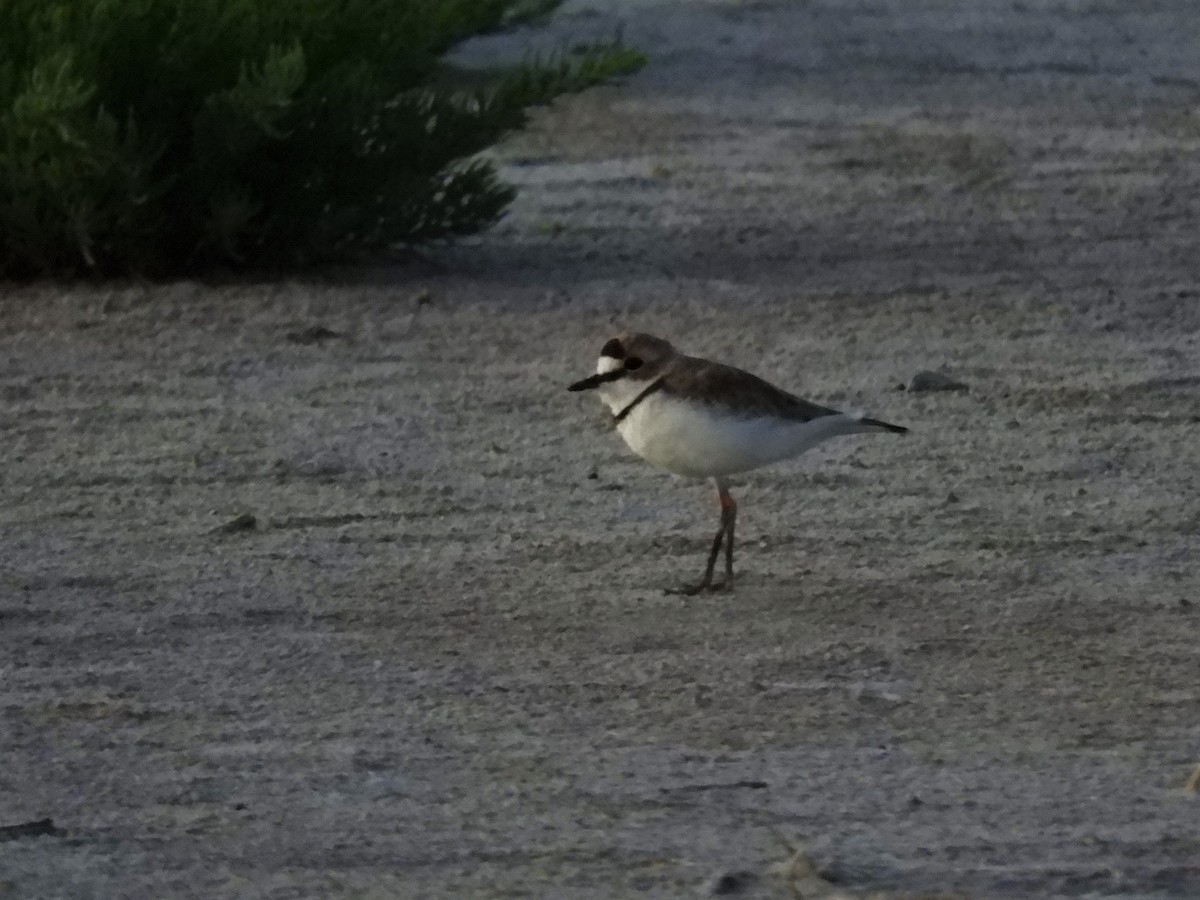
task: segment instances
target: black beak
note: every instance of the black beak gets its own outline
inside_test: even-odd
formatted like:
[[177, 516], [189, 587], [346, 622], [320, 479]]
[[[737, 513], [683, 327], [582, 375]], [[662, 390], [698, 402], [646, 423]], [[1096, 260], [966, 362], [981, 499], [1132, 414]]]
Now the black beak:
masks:
[[614, 370], [603, 374], [598, 373], [576, 382], [570, 385], [567, 389], [574, 392], [593, 389], [604, 383], [615, 380], [621, 377], [625, 374], [623, 370], [619, 369]]

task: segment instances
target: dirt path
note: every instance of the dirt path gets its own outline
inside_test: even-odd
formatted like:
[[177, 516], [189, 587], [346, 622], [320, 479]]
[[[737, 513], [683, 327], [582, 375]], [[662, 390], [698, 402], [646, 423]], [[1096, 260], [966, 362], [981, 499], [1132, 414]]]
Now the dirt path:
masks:
[[[0, 827], [49, 816], [65, 834], [0, 843], [0, 897], [690, 897], [726, 887], [737, 897], [790, 897], [789, 877], [767, 871], [801, 845], [827, 877], [802, 882], [803, 894], [944, 891], [970, 896], [1200, 896], [1199, 800], [1181, 791], [1200, 754], [1200, 476], [1198, 472], [1200, 275], [1200, 14], [1184, 2], [944, 2], [628, 3], [571, 7], [548, 38], [610, 34], [618, 21], [654, 62], [632, 82], [565, 101], [502, 150], [509, 176], [526, 188], [511, 217], [493, 232], [412, 267], [349, 283], [8, 289], [0, 303]], [[860, 437], [741, 481], [741, 581], [736, 594], [683, 602], [660, 587], [697, 574], [715, 513], [708, 489], [656, 473], [625, 450], [592, 400], [564, 392], [618, 325], [658, 331], [692, 352], [731, 360], [817, 400], [865, 409], [913, 428], [908, 438]], [[896, 391], [917, 370], [944, 367], [970, 385], [966, 394]], [[244, 511], [257, 517], [252, 531], [211, 532]]]

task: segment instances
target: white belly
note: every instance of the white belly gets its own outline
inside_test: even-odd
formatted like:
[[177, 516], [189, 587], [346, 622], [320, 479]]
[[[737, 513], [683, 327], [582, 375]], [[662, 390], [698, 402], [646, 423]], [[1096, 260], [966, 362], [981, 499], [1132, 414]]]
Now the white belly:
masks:
[[828, 438], [861, 430], [854, 418], [840, 414], [823, 417], [802, 423], [766, 418], [745, 419], [726, 414], [722, 409], [654, 393], [643, 401], [618, 426], [619, 433], [636, 453], [654, 465], [671, 472], [690, 477], [711, 477], [735, 474], [798, 455]]

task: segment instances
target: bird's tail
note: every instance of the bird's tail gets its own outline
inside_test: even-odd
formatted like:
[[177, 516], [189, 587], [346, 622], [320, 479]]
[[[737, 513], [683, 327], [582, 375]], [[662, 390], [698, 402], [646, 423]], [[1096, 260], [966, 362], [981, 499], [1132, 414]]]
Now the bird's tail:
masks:
[[759, 448], [763, 461], [788, 458], [799, 454], [831, 438], [858, 434], [886, 432], [905, 433], [908, 429], [853, 413], [834, 413], [797, 423], [778, 435], [780, 441]]

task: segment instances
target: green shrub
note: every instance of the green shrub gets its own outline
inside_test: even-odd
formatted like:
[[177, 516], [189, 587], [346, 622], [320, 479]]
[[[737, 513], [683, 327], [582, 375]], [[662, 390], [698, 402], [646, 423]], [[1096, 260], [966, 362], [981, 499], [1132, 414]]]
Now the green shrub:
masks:
[[0, 3], [0, 274], [140, 271], [161, 274], [214, 265], [289, 266], [362, 257], [396, 245], [479, 230], [496, 220], [515, 193], [478, 154], [523, 122], [528, 107], [639, 67], [642, 57], [615, 44], [455, 79], [441, 58], [466, 38], [507, 28], [550, 13], [559, 0], [5, 0]]

